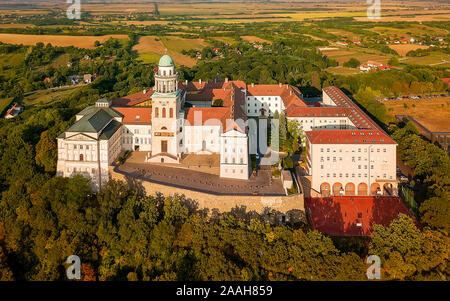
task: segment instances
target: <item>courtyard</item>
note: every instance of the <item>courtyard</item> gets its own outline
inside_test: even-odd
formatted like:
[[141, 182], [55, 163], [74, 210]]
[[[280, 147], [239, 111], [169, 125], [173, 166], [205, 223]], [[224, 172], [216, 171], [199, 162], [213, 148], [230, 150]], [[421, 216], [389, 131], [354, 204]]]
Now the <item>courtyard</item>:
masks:
[[138, 179], [159, 184], [171, 186], [177, 188], [194, 190], [201, 192], [219, 195], [244, 195], [285, 196], [285, 191], [280, 178], [273, 180], [270, 168], [263, 167], [257, 171], [256, 175], [252, 174], [248, 180], [243, 180], [219, 177], [219, 160], [218, 155], [188, 155], [182, 159], [181, 164], [168, 164], [148, 163], [144, 161], [146, 152], [133, 152], [130, 158], [122, 165], [117, 166], [115, 170], [120, 173]]

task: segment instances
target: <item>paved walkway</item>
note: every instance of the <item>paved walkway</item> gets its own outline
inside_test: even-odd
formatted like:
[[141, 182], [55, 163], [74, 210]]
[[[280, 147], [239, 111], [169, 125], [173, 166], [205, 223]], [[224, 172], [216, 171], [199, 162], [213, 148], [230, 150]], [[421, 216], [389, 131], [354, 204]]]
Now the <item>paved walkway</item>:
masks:
[[257, 176], [253, 176], [248, 180], [244, 180], [221, 178], [217, 175], [169, 166], [145, 163], [133, 163], [128, 161], [124, 164], [115, 168], [117, 172], [139, 179], [165, 185], [219, 195], [254, 195], [277, 196], [284, 196], [285, 193], [280, 179], [272, 179], [270, 169], [266, 170], [259, 170]]

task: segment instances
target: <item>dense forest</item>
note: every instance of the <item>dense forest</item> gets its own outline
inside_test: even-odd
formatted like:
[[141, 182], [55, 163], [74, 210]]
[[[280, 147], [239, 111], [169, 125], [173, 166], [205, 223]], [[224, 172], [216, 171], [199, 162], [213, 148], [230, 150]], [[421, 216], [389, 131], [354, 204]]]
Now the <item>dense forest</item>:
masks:
[[[305, 224], [278, 225], [270, 222], [271, 210], [260, 214], [240, 208], [223, 214], [198, 210], [194, 201], [180, 196], [146, 195], [140, 184], [111, 181], [97, 194], [92, 192], [87, 180], [82, 177], [66, 178], [55, 177], [56, 159], [56, 137], [73, 123], [75, 113], [103, 97], [112, 99], [153, 86], [153, 66], [141, 64], [132, 49], [137, 36], [131, 35], [129, 44], [111, 40], [92, 50], [56, 47], [39, 44], [32, 47], [0, 45], [1, 52], [22, 52], [26, 58], [23, 63], [0, 77], [1, 97], [13, 97], [20, 102], [26, 92], [42, 88], [42, 81], [46, 76], [64, 82], [66, 66], [51, 69], [48, 64], [59, 55], [68, 54], [77, 74], [94, 73], [98, 75], [93, 83], [76, 89], [58, 101], [29, 107], [15, 120], [0, 120], [0, 280], [65, 280], [65, 259], [73, 253], [81, 257], [83, 280], [365, 280], [366, 255], [379, 254], [383, 264], [382, 279], [417, 280], [444, 280], [449, 278], [449, 176], [450, 164], [448, 154], [422, 139], [412, 125], [395, 124], [389, 130], [398, 143], [399, 154], [426, 186], [426, 200], [420, 204], [419, 220], [423, 227], [417, 228], [410, 218], [400, 215], [389, 227], [375, 226], [372, 238], [337, 238], [318, 233]], [[416, 85], [428, 91], [445, 91], [439, 79], [448, 74], [440, 70], [424, 67], [409, 67], [404, 70], [344, 77], [329, 74], [324, 69], [336, 63], [300, 41], [288, 39], [272, 43], [264, 52], [242, 43], [237, 46], [242, 55], [231, 52], [224, 57], [205, 60], [191, 69], [184, 67], [178, 68], [181, 80], [228, 78], [257, 83], [289, 83], [299, 87], [306, 95], [318, 95], [321, 88], [334, 84], [353, 95], [360, 105], [380, 122], [385, 122], [382, 103], [375, 105], [375, 90], [390, 95]], [[92, 58], [92, 64], [77, 64], [86, 54]]]

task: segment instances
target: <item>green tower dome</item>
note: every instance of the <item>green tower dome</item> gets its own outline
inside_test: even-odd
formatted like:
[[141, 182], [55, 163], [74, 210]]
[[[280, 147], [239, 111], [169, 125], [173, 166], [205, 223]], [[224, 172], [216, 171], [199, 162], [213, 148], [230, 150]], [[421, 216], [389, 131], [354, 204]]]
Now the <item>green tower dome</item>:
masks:
[[160, 59], [158, 65], [162, 67], [167, 67], [174, 66], [174, 62], [172, 58], [168, 55], [163, 55]]

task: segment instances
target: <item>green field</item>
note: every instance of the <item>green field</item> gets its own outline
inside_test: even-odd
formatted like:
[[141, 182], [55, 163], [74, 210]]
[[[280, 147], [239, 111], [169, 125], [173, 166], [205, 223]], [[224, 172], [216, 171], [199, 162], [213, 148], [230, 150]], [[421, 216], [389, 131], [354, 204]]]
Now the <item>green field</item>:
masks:
[[44, 90], [35, 91], [31, 93], [24, 97], [24, 104], [28, 106], [42, 105], [47, 104], [51, 102], [60, 100], [63, 96], [69, 95], [71, 93], [75, 91], [75, 89], [79, 88], [81, 86], [76, 86], [74, 87], [73, 87], [57, 90], [50, 89]]
[[345, 75], [351, 75], [360, 73], [360, 70], [357, 68], [348, 68], [340, 66], [336, 67], [330, 67], [324, 70], [334, 74]]
[[140, 53], [138, 57], [138, 59], [147, 64], [156, 64], [158, 63], [160, 58], [161, 58], [161, 55], [155, 53], [149, 52], [145, 52], [147, 53]]
[[20, 64], [24, 59], [24, 54], [20, 53], [11, 53], [9, 54], [0, 54], [0, 66], [5, 67], [14, 67]]
[[439, 52], [431, 52], [429, 55], [421, 57], [408, 57], [400, 62], [408, 64], [425, 65], [429, 65], [439, 67], [448, 67], [450, 64], [450, 54], [447, 54]]
[[[5, 113], [7, 109], [10, 105], [13, 99], [11, 96], [10, 98], [6, 98], [0, 99], [0, 114], [1, 112], [3, 116], [3, 113]], [[2, 116], [1, 116], [2, 118], [4, 117]]]

